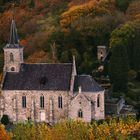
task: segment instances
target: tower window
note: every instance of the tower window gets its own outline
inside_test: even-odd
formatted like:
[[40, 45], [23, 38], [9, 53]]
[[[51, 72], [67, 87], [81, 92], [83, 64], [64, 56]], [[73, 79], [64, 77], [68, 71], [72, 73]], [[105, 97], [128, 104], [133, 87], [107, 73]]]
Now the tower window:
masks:
[[83, 113], [81, 109], [78, 111], [78, 116], [79, 118], [83, 118]]
[[13, 67], [12, 66], [11, 71], [15, 71], [15, 68]]
[[97, 100], [97, 107], [100, 107], [100, 95], [98, 95]]
[[26, 96], [22, 96], [22, 108], [26, 108]]
[[13, 63], [14, 59], [13, 53], [10, 53], [10, 61], [12, 61]]
[[40, 108], [44, 108], [44, 96], [41, 96], [40, 99]]
[[62, 108], [63, 105], [62, 100], [62, 96], [59, 96], [58, 99], [58, 108]]

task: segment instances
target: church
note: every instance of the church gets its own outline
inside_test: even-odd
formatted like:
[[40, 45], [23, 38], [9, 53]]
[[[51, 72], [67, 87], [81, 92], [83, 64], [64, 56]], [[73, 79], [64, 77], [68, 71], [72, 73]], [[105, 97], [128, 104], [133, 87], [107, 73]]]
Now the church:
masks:
[[54, 124], [62, 120], [67, 119], [79, 119], [86, 122], [91, 122], [91, 120], [95, 120], [104, 119], [104, 89], [89, 75], [77, 75], [76, 67], [75, 56], [72, 63], [53, 63], [55, 64], [41, 63], [30, 64], [24, 62], [23, 53], [23, 48], [20, 44], [18, 38], [15, 20], [13, 19], [11, 23], [10, 38], [8, 44], [3, 48], [4, 52], [4, 59], [3, 78], [1, 84], [0, 107], [0, 118], [4, 115], [8, 115], [11, 122], [25, 121], [29, 119], [36, 122], [44, 122]]

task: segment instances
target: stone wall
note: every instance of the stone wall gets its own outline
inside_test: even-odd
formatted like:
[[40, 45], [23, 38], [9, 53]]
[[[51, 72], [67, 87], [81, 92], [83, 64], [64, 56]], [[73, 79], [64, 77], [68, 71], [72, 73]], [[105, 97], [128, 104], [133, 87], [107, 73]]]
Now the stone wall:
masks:
[[[83, 116], [82, 120], [89, 122], [93, 119], [97, 120], [102, 119], [104, 119], [104, 90], [103, 92], [99, 92], [91, 93], [90, 92], [86, 93], [76, 93], [72, 94], [71, 92], [63, 91], [12, 91], [4, 90], [6, 91], [2, 91], [3, 98], [1, 98], [1, 102], [0, 115], [7, 114], [9, 117], [11, 121], [24, 121], [30, 118], [30, 119], [35, 121], [38, 122], [42, 122], [41, 115], [44, 119], [45, 116], [45, 122], [50, 123], [55, 123], [63, 119], [69, 118], [74, 119], [79, 119], [78, 116], [78, 112], [80, 108], [83, 112]], [[62, 108], [58, 107], [58, 96], [62, 96], [63, 103]], [[44, 96], [44, 109], [40, 108], [40, 96]], [[26, 96], [26, 108], [22, 108], [22, 96]], [[99, 94], [100, 96], [100, 105], [101, 106], [97, 107], [97, 99]]]
[[[91, 120], [91, 101], [89, 100], [88, 99], [85, 95], [84, 97], [84, 94], [80, 93], [76, 95], [72, 100], [69, 106], [69, 118], [74, 119], [81, 119], [85, 121], [86, 122], [90, 122]], [[82, 113], [82, 118], [78, 117], [78, 113], [81, 109]]]
[[[22, 64], [23, 62], [23, 48], [4, 48], [4, 71], [11, 72], [11, 68], [15, 68], [15, 70], [13, 71], [19, 72], [21, 62]], [[10, 56], [11, 52], [13, 55], [13, 61], [10, 60]]]
[[[68, 92], [60, 91], [3, 91], [4, 100], [5, 108], [3, 114], [7, 114], [10, 117], [11, 121], [23, 121], [28, 119], [29, 118], [38, 122], [40, 122], [41, 121], [40, 114], [43, 110], [45, 112], [46, 120], [46, 122], [50, 122], [50, 99], [53, 100], [53, 120], [54, 122], [58, 122], [61, 119], [67, 118], [68, 116]], [[63, 102], [63, 106], [62, 108], [58, 108], [58, 96], [62, 96]], [[44, 109], [41, 109], [40, 106], [40, 96], [44, 96]], [[22, 96], [26, 96], [26, 108], [22, 108]], [[33, 101], [34, 103], [34, 109], [33, 106]]]
[[[92, 103], [94, 106], [94, 110], [92, 112], [92, 119], [98, 120], [103, 119], [104, 119], [105, 115], [104, 110], [105, 112], [104, 107], [104, 91], [100, 91], [102, 92], [97, 92], [91, 93], [93, 92], [89, 93], [83, 93], [87, 96], [89, 97], [87, 98], [90, 98], [92, 102]], [[99, 101], [100, 105], [98, 108], [97, 103], [97, 99], [99, 95]]]

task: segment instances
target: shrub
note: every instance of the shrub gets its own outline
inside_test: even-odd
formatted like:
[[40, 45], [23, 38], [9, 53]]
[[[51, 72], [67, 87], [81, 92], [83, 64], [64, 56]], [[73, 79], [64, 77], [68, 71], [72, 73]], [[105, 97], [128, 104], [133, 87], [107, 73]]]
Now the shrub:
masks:
[[140, 122], [136, 121], [136, 119], [128, 117], [126, 118], [110, 118], [106, 120], [98, 121], [93, 121], [92, 124], [86, 123], [83, 122], [78, 120], [76, 121], [68, 120], [58, 123], [52, 127], [46, 126], [48, 125], [44, 123], [39, 124], [41, 123], [36, 124], [31, 122], [14, 124], [16, 125], [15, 126], [13, 130], [12, 130], [14, 138], [12, 139], [17, 140], [43, 140], [92, 140], [115, 140], [113, 139], [122, 140], [132, 138], [140, 139], [140, 136], [138, 132], [140, 131]]

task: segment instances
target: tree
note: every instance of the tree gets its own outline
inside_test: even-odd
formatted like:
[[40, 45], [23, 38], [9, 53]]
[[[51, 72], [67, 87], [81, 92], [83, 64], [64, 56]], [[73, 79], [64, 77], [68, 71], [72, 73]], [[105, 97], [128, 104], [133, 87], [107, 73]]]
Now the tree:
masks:
[[116, 92], [120, 91], [125, 92], [127, 92], [128, 75], [128, 70], [129, 66], [128, 61], [128, 56], [126, 47], [122, 40], [120, 39], [121, 40], [117, 40], [112, 49], [112, 54], [110, 62], [110, 76], [113, 87], [113, 91]]
[[121, 11], [125, 12], [126, 11], [128, 7], [130, 2], [132, 1], [130, 0], [116, 0], [116, 5]]
[[0, 123], [0, 140], [10, 140], [11, 139], [10, 136], [6, 131], [4, 125], [1, 125]]

